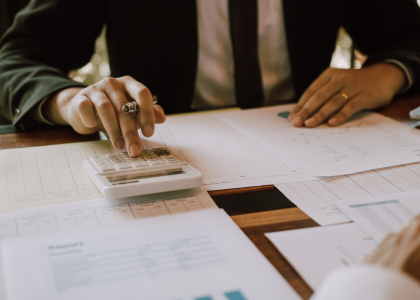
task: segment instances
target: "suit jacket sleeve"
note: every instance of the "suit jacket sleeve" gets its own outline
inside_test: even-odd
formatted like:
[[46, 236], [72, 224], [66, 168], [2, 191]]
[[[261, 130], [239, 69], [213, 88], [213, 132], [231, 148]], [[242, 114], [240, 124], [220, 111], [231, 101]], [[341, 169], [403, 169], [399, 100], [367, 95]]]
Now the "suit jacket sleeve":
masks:
[[29, 111], [50, 94], [66, 88], [79, 86], [84, 87], [85, 85], [71, 80], [68, 76], [69, 71], [81, 67], [88, 62], [94, 51], [94, 45], [96, 38], [100, 33], [105, 22], [106, 15], [104, 2], [97, 0], [32, 0], [28, 6], [18, 13], [12, 26], [2, 39], [0, 46], [0, 112], [15, 124], [25, 125], [27, 126], [33, 122], [28, 116]]
[[343, 25], [346, 30], [352, 37], [355, 44], [363, 53], [368, 55], [368, 59], [365, 64], [365, 66], [388, 60], [395, 60], [404, 64], [411, 76], [413, 83], [408, 92], [413, 93], [420, 92], [419, 79], [420, 81], [420, 9], [416, 0], [354, 0], [348, 2], [348, 6], [346, 15], [343, 21]]

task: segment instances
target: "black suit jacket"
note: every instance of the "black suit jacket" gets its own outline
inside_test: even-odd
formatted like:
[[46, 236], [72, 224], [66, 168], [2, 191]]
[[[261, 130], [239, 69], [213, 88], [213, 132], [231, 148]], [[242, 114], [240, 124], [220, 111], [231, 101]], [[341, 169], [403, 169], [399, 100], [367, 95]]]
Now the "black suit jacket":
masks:
[[[48, 95], [65, 88], [83, 85], [67, 78], [69, 71], [85, 65], [89, 60], [94, 50], [94, 43], [104, 24], [107, 24], [107, 38], [110, 64], [113, 78], [128, 75], [143, 83], [156, 95], [167, 113], [176, 113], [188, 111], [192, 101], [196, 76], [198, 47], [196, 0], [181, 0], [173, 1], [155, 0], [151, 1], [109, 0], [32, 0], [28, 6], [18, 14], [13, 25], [3, 38], [0, 47], [0, 111], [15, 123], [29, 124], [28, 112]], [[360, 50], [369, 56], [367, 65], [387, 59], [401, 60], [408, 68], [416, 83], [420, 73], [420, 10], [415, 0], [283, 0], [285, 24], [294, 86], [298, 96], [328, 67], [334, 50], [338, 27], [344, 26]]]

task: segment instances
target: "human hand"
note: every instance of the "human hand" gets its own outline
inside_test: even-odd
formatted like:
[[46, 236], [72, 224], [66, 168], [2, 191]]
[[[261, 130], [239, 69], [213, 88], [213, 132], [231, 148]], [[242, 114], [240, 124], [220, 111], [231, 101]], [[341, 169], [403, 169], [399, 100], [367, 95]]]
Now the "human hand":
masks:
[[[48, 119], [54, 123], [62, 125], [71, 125], [76, 132], [83, 134], [90, 134], [102, 129], [108, 133], [114, 148], [122, 150], [125, 146], [131, 157], [137, 156], [141, 154], [141, 143], [138, 131], [140, 128], [144, 136], [148, 137], [153, 135], [155, 123], [159, 124], [165, 122], [166, 117], [162, 108], [158, 105], [153, 105], [152, 93], [142, 84], [138, 82], [131, 77], [126, 76], [119, 78], [107, 78], [97, 83], [86, 88], [72, 88], [61, 91], [46, 101], [42, 108], [43, 115]], [[126, 114], [122, 112], [122, 106], [131, 101], [136, 101], [138, 104], [139, 112], [131, 114]]]
[[399, 270], [409, 275], [420, 282], [420, 215], [418, 215], [412, 219], [406, 227], [399, 233], [389, 234], [373, 252], [365, 258], [364, 263], [367, 264], [374, 264]]
[[407, 84], [407, 79], [403, 70], [394, 64], [384, 63], [379, 63], [362, 69], [350, 69], [346, 70], [330, 68], [326, 69], [310, 86], [305, 92], [289, 116], [288, 120], [296, 127], [304, 126], [313, 127], [317, 126], [327, 120], [329, 125], [334, 126], [342, 124], [354, 114], [362, 110], [369, 109], [375, 109], [389, 104], [395, 95], [403, 89]]

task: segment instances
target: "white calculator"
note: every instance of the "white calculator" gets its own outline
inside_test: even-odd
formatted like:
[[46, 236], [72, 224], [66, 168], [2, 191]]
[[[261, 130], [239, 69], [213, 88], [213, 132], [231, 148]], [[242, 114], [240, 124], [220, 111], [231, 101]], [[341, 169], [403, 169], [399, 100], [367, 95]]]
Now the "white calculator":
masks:
[[169, 150], [165, 148], [157, 148], [149, 150], [143, 150], [141, 156], [132, 159], [127, 153], [117, 153], [95, 156], [91, 156], [85, 159], [83, 163], [91, 179], [106, 198], [120, 198], [185, 189], [200, 187], [203, 183], [203, 178], [202, 174], [191, 166], [184, 160], [175, 155]]

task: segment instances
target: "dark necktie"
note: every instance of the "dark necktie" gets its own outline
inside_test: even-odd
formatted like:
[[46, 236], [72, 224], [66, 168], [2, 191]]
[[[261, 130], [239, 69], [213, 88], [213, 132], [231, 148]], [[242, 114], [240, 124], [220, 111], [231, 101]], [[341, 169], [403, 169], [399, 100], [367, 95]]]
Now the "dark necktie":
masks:
[[264, 97], [258, 55], [258, 11], [257, 0], [228, 0], [229, 6], [230, 27], [234, 61], [234, 72], [236, 101], [238, 106], [242, 108], [247, 108], [259, 106], [263, 103]]

